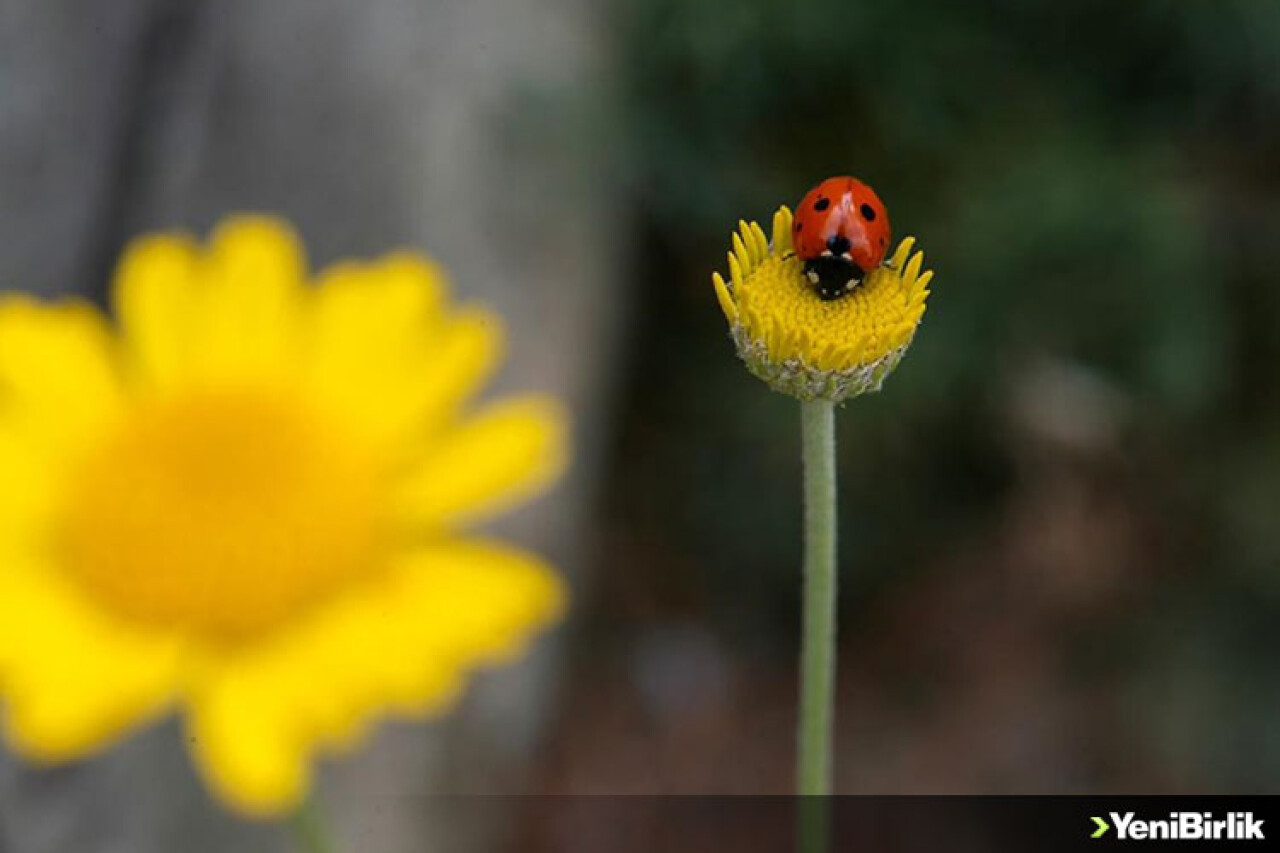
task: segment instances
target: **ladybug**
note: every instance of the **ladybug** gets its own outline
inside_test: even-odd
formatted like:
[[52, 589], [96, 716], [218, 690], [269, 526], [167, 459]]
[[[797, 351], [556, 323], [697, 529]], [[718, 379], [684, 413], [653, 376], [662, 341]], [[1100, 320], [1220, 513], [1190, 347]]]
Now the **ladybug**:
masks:
[[872, 188], [852, 176], [827, 178], [808, 192], [797, 207], [793, 227], [793, 243], [797, 257], [803, 262], [804, 273], [822, 300], [832, 301], [850, 292], [860, 284], [867, 273], [881, 263], [887, 251], [891, 233], [887, 210]]

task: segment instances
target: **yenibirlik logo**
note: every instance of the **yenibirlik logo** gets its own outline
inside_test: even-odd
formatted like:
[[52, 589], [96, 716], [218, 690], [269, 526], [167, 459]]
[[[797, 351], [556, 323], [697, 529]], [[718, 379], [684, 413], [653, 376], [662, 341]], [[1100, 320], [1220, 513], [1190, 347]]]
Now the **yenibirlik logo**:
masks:
[[1123, 813], [1109, 812], [1110, 824], [1101, 817], [1091, 817], [1096, 827], [1090, 838], [1103, 838], [1114, 825], [1116, 840], [1266, 840], [1263, 831], [1264, 819], [1254, 818], [1252, 812], [1230, 812], [1222, 819], [1214, 819], [1213, 812], [1170, 812], [1168, 819], [1148, 820], [1136, 818], [1134, 812]]

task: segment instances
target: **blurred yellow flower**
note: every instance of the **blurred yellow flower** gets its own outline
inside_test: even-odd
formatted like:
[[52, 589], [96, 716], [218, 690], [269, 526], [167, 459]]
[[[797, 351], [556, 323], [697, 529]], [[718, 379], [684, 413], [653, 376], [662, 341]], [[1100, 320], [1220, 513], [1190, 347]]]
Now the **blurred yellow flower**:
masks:
[[113, 285], [118, 331], [84, 302], [44, 305], [14, 294], [0, 297], [0, 689], [7, 742], [27, 757], [55, 761], [86, 755], [172, 708], [184, 715], [193, 759], [211, 787], [239, 811], [262, 816], [293, 808], [308, 789], [312, 755], [349, 746], [376, 716], [386, 713], [423, 717], [447, 708], [472, 668], [508, 659], [563, 610], [563, 584], [539, 559], [495, 542], [460, 537], [459, 528], [548, 486], [566, 462], [565, 417], [554, 400], [534, 396], [502, 400], [461, 414], [498, 361], [503, 336], [496, 317], [478, 308], [451, 308], [440, 269], [412, 253], [335, 265], [308, 287], [303, 250], [286, 224], [267, 218], [228, 219], [204, 248], [180, 235], [145, 236], [128, 247]]
[[840, 400], [878, 389], [904, 355], [923, 316], [933, 271], [921, 272], [923, 252], [910, 257], [915, 238], [905, 238], [890, 259], [870, 272], [858, 287], [839, 299], [823, 301], [807, 282], [792, 246], [792, 212], [784, 205], [774, 216], [771, 243], [758, 224], [741, 222], [728, 257], [730, 280], [713, 273], [715, 290], [739, 354], [752, 372], [776, 390], [804, 400]]

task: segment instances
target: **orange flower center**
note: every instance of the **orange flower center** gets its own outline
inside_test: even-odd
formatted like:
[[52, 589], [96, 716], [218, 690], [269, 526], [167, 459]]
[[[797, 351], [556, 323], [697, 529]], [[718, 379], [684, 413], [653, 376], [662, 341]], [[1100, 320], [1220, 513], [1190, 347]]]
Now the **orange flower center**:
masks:
[[233, 639], [279, 625], [377, 565], [380, 511], [377, 469], [369, 458], [306, 407], [288, 399], [253, 391], [200, 391], [143, 409], [84, 462], [69, 497], [64, 529], [69, 571], [102, 605], [126, 617], [214, 638]]

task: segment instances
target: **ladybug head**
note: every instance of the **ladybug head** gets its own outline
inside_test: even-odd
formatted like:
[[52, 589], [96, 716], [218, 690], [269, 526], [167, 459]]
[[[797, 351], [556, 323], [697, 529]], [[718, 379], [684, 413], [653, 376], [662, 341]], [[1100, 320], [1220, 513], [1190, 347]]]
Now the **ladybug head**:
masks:
[[854, 290], [863, 280], [866, 272], [858, 265], [846, 257], [825, 254], [818, 257], [806, 260], [803, 267], [805, 275], [823, 301], [832, 301]]

